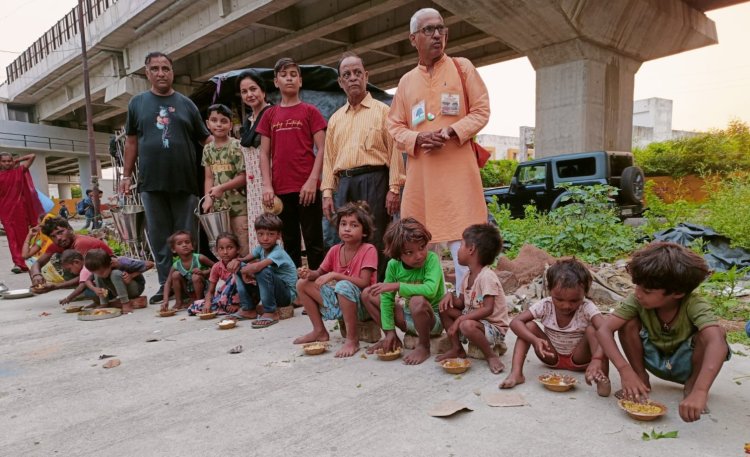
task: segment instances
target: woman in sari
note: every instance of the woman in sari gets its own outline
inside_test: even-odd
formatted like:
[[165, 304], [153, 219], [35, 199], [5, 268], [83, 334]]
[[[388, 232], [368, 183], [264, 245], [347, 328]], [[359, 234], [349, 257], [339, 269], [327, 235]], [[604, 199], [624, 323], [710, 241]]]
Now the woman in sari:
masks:
[[5, 230], [14, 266], [11, 271], [17, 273], [29, 271], [22, 254], [23, 248], [29, 228], [37, 225], [44, 212], [33, 184], [29, 169], [35, 158], [34, 153], [16, 159], [8, 152], [0, 152], [0, 220]]

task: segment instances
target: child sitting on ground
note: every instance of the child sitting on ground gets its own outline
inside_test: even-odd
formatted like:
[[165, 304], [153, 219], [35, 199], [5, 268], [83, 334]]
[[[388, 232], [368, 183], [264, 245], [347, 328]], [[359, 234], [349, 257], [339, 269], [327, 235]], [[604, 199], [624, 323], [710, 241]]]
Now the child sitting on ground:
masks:
[[[426, 248], [432, 236], [423, 224], [411, 217], [392, 223], [384, 234], [385, 252], [391, 259], [386, 267], [385, 282], [376, 284], [365, 289], [362, 295], [362, 300], [368, 312], [386, 333], [384, 339], [369, 348], [370, 353], [381, 348], [385, 352], [390, 352], [403, 345], [395, 332], [397, 327], [407, 334], [418, 336], [418, 343], [414, 350], [404, 358], [404, 364], [415, 365], [424, 362], [430, 355], [430, 337], [440, 335], [443, 329], [438, 313], [438, 305], [445, 292], [445, 287], [442, 268], [438, 255]], [[395, 299], [396, 291], [401, 298], [397, 304]]]
[[175, 298], [174, 310], [180, 310], [186, 307], [183, 303], [183, 293], [192, 302], [204, 296], [206, 281], [214, 262], [204, 255], [194, 252], [190, 231], [180, 230], [171, 235], [167, 240], [174, 255], [178, 257], [174, 262], [170, 270], [167, 281], [165, 282], [163, 300], [161, 310], [166, 311], [168, 307], [169, 297], [173, 294]]
[[231, 232], [237, 235], [240, 245], [240, 255], [244, 256], [248, 255], [248, 229], [245, 163], [239, 140], [231, 137], [232, 123], [232, 112], [228, 107], [222, 104], [213, 104], [208, 109], [207, 126], [213, 136], [213, 140], [204, 146], [202, 162], [204, 169], [204, 188], [206, 193], [202, 207], [204, 213], [212, 210], [229, 209]]
[[[608, 362], [601, 354], [593, 356], [598, 347], [596, 331], [603, 326], [604, 318], [594, 303], [586, 298], [593, 279], [586, 266], [576, 259], [559, 260], [547, 269], [546, 278], [550, 296], [539, 301], [513, 319], [509, 328], [518, 336], [513, 353], [511, 374], [500, 384], [500, 388], [511, 388], [524, 382], [523, 366], [529, 347], [533, 347], [538, 358], [551, 368], [586, 372], [587, 383], [596, 382], [598, 395], [606, 397], [610, 395], [611, 388], [608, 377]], [[539, 320], [544, 329], [543, 331], [534, 320]]]
[[[284, 225], [279, 217], [269, 213], [265, 213], [257, 217], [254, 223], [257, 238], [259, 245], [254, 248], [248, 259], [248, 264], [241, 269], [241, 275], [238, 285], [242, 302], [242, 310], [234, 315], [239, 319], [255, 319], [252, 323], [252, 328], [266, 328], [278, 322], [279, 318], [278, 307], [290, 306], [296, 297], [297, 270], [293, 261], [279, 243]], [[263, 313], [259, 318], [255, 308], [257, 304], [251, 297], [258, 295], [263, 306]]]
[[449, 291], [440, 302], [439, 307], [442, 324], [451, 339], [452, 349], [436, 358], [437, 362], [456, 357], [466, 358], [466, 354], [459, 338], [459, 331], [472, 344], [476, 345], [483, 352], [492, 373], [497, 374], [504, 370], [504, 365], [493, 349], [496, 345], [503, 344], [509, 325], [509, 318], [503, 289], [499, 279], [490, 266], [502, 250], [502, 239], [497, 228], [489, 224], [476, 224], [465, 229], [462, 235], [462, 242], [457, 254], [457, 260], [460, 265], [469, 267], [469, 274], [464, 277], [458, 297]]
[[[235, 313], [239, 308], [240, 298], [237, 286], [236, 275], [241, 266], [241, 260], [239, 256], [240, 243], [236, 235], [226, 232], [221, 232], [216, 239], [215, 249], [219, 261], [213, 264], [209, 277], [209, 286], [204, 299], [200, 299], [193, 302], [187, 310], [190, 315], [213, 312], [221, 315]], [[225, 282], [217, 288], [220, 280]]]
[[330, 249], [323, 262], [317, 270], [311, 271], [304, 267], [297, 270], [300, 278], [297, 284], [298, 299], [303, 305], [313, 325], [313, 331], [293, 341], [295, 345], [317, 341], [329, 341], [329, 335], [322, 320], [338, 320], [343, 318], [347, 336], [345, 346], [336, 353], [335, 357], [350, 357], [359, 350], [357, 322], [371, 319], [361, 301], [361, 290], [375, 283], [378, 263], [377, 251], [374, 245], [363, 241], [370, 240], [373, 230], [373, 222], [366, 201], [347, 203], [337, 211], [334, 220], [341, 242]]
[[82, 294], [86, 297], [93, 299], [95, 305], [100, 305], [99, 298], [97, 290], [93, 282], [93, 276], [84, 265], [84, 258], [82, 254], [72, 249], [66, 249], [60, 257], [60, 263], [63, 269], [73, 275], [79, 277], [79, 284], [69, 295], [59, 301], [60, 305], [65, 305], [70, 303]]
[[123, 313], [132, 312], [134, 308], [146, 308], [145, 296], [141, 296], [145, 289], [145, 280], [142, 273], [154, 267], [154, 263], [150, 261], [145, 261], [124, 257], [111, 258], [103, 249], [92, 249], [87, 252], [84, 261], [85, 266], [94, 276], [94, 280], [101, 305], [106, 307], [109, 303], [109, 295], [113, 295], [117, 301], [113, 306], [121, 307]]
[[[622, 388], [616, 395], [635, 401], [647, 400], [651, 388], [647, 370], [660, 378], [684, 385], [684, 397], [679, 406], [679, 415], [686, 422], [697, 421], [706, 409], [709, 390], [724, 363], [731, 355], [726, 339], [726, 334], [705, 299], [694, 291], [710, 273], [703, 257], [675, 243], [655, 242], [634, 253], [627, 267], [636, 290], [620, 304], [597, 333], [602, 348], [620, 373]], [[621, 353], [614, 340], [614, 332], [619, 332], [619, 338], [625, 357]]]

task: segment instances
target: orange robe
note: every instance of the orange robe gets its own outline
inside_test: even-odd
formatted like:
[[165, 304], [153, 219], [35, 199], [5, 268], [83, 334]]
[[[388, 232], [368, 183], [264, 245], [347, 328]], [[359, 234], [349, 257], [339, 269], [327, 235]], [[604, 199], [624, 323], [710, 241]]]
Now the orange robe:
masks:
[[[490, 113], [489, 99], [486, 87], [474, 66], [467, 59], [459, 58], [458, 62], [465, 76], [469, 102], [467, 110], [459, 74], [450, 57], [444, 55], [434, 66], [432, 76], [422, 64], [410, 71], [401, 78], [394, 98], [392, 102], [387, 124], [389, 131], [399, 146], [408, 153], [406, 179], [401, 208], [401, 217], [413, 217], [423, 223], [433, 235], [433, 242], [460, 240], [464, 229], [471, 224], [487, 223], [487, 212], [479, 170], [475, 155], [469, 142], [488, 122]], [[448, 126], [453, 128], [458, 138], [451, 138], [442, 148], [426, 153], [421, 149], [415, 149], [417, 134], [424, 131], [435, 131]], [[445, 99], [444, 94], [453, 95], [451, 101], [458, 100], [458, 115], [441, 114], [441, 104]], [[415, 125], [413, 115], [414, 109], [424, 100], [424, 121]], [[434, 115], [434, 120], [429, 120], [430, 115]]]

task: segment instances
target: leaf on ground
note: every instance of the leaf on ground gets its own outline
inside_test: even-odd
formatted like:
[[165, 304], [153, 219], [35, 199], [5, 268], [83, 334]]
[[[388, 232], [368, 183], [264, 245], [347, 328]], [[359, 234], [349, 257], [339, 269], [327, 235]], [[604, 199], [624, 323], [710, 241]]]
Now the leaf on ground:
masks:
[[145, 341], [148, 343], [153, 342], [157, 342], [161, 340], [157, 338], [150, 338]]
[[357, 383], [356, 388], [361, 388], [362, 386], [361, 382], [360, 384], [358, 384]]
[[365, 353], [362, 353], [360, 356], [360, 358], [365, 359], [367, 359], [367, 357]]
[[116, 357], [116, 355], [113, 355], [103, 354], [98, 357], [100, 361], [104, 359]]
[[651, 433], [643, 432], [641, 439], [644, 441], [656, 440], [664, 438], [678, 438], [678, 431], [660, 432], [655, 431], [652, 427]]
[[51, 314], [47, 312], [43, 312], [39, 314], [39, 317], [43, 317], [50, 316]]
[[118, 359], [111, 359], [109, 360], [103, 364], [103, 368], [107, 369], [116, 367], [120, 365], [121, 361]]

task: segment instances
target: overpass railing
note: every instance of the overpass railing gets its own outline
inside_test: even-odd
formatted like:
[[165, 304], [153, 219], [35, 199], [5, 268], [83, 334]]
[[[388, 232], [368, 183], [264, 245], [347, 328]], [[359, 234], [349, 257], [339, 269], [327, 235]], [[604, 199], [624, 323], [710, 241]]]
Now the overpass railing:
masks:
[[[78, 152], [88, 153], [88, 140], [78, 140], [32, 135], [4, 132], [0, 132], [0, 146], [13, 147], [20, 147]], [[109, 143], [95, 142], [96, 148], [99, 154], [109, 150]]]
[[[76, 6], [23, 52], [10, 64], [6, 68], [7, 83], [10, 83], [21, 77], [24, 73], [28, 71], [65, 43], [78, 36], [78, 6]], [[85, 23], [90, 23], [105, 12], [109, 7], [115, 4], [119, 0], [83, 0], [83, 15]]]

